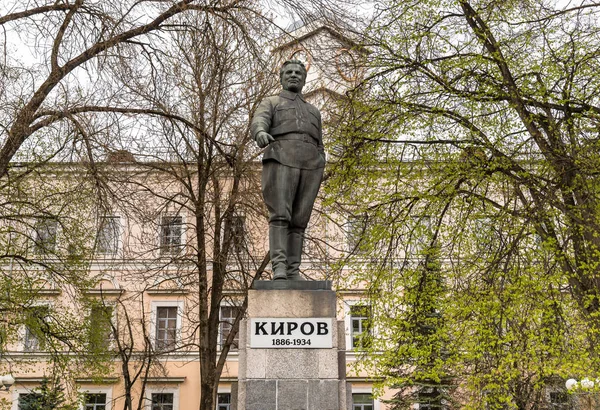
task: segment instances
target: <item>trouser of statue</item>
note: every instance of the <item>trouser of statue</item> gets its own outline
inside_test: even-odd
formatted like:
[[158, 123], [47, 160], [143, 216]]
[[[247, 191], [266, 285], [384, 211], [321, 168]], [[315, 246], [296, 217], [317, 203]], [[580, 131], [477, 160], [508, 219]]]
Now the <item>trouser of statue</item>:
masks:
[[274, 161], [263, 162], [262, 183], [262, 191], [264, 200], [269, 212], [269, 237], [270, 255], [273, 271], [273, 279], [304, 280], [299, 272], [304, 238], [304, 233], [307, 226], [323, 175], [323, 168], [315, 169], [301, 169], [286, 166]]

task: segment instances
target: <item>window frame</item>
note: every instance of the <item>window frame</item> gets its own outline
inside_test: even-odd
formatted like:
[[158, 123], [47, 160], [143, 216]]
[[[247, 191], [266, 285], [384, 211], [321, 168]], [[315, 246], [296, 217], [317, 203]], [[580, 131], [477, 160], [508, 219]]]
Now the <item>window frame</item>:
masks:
[[[170, 395], [171, 401], [170, 403], [159, 403], [162, 404], [166, 404], [171, 406], [171, 409], [167, 409], [170, 410], [174, 410], [175, 406], [174, 401], [175, 401], [174, 394], [170, 392], [151, 392], [150, 395], [150, 401], [149, 406], [150, 404], [150, 410], [155, 410], [154, 407], [155, 402], [154, 404], [153, 396], [157, 395], [166, 396]], [[164, 410], [166, 409], [162, 408], [163, 406], [158, 410]]]
[[547, 393], [547, 401], [552, 409], [560, 410], [562, 409], [566, 410], [571, 408], [571, 401], [568, 392], [559, 388], [557, 389], [549, 390]]
[[236, 258], [238, 257], [244, 260], [249, 259], [248, 244], [248, 236], [247, 217], [245, 212], [238, 211], [234, 213], [232, 217], [232, 223], [231, 232], [232, 236], [231, 241], [231, 248], [230, 255]]
[[37, 394], [42, 395], [38, 392], [33, 391], [33, 389], [40, 387], [38, 386], [29, 389], [25, 388], [19, 388], [15, 389], [13, 393], [11, 410], [20, 410], [19, 403], [19, 399], [20, 395], [33, 394]]
[[[413, 224], [411, 224], [412, 230], [409, 235], [410, 239], [404, 248], [406, 253], [405, 257], [408, 259], [423, 259], [424, 253], [429, 247], [434, 234], [433, 217], [428, 214], [423, 214], [421, 215], [415, 215], [411, 217]], [[415, 234], [419, 232], [419, 236]]]
[[24, 334], [23, 341], [22, 346], [23, 344], [21, 351], [29, 353], [33, 353], [42, 351], [41, 346], [41, 342], [39, 338], [35, 335], [33, 333], [29, 327], [26, 324], [24, 327]]
[[[158, 254], [162, 257], [176, 256], [184, 251], [186, 240], [186, 220], [185, 216], [178, 213], [167, 213], [159, 216], [158, 221]], [[167, 218], [181, 218], [179, 237], [179, 244], [176, 245], [167, 243], [163, 243], [163, 237], [167, 238], [168, 236], [163, 236], [163, 228], [169, 225], [162, 221]]]
[[[112, 326], [117, 326], [117, 321], [116, 312], [117, 306], [115, 302], [106, 302], [102, 300], [98, 300], [99, 304], [96, 307], [108, 308], [112, 309], [111, 310], [110, 322], [111, 324], [110, 330], [109, 328], [110, 333], [108, 337], [106, 350], [109, 351], [115, 347], [115, 338], [113, 333]], [[92, 315], [92, 311], [95, 306], [89, 308], [87, 313], [90, 320], [90, 325], [92, 325], [91, 320]]]
[[[37, 340], [38, 345], [36, 349], [26, 349], [27, 338], [30, 330], [26, 324], [23, 324], [19, 330], [19, 335], [20, 349], [22, 352], [33, 353], [38, 353], [46, 351], [41, 347], [41, 340]], [[38, 308], [43, 307], [49, 309], [49, 314], [54, 304], [50, 301], [37, 301], [27, 308]]]
[[[170, 350], [176, 350], [181, 343], [182, 337], [182, 325], [184, 302], [180, 300], [178, 301], [153, 301], [151, 304], [151, 324], [150, 333], [152, 345], [157, 351]], [[174, 346], [167, 349], [157, 347], [157, 337], [156, 339], [158, 328], [157, 329], [158, 319], [158, 308], [163, 307], [177, 307], [176, 326]]]
[[[363, 299], [356, 299], [354, 300], [348, 300], [344, 301], [344, 313], [346, 344], [346, 350], [351, 352], [355, 350], [361, 350], [360, 346], [354, 346], [353, 341], [354, 336], [353, 333], [353, 327], [352, 308], [356, 306], [364, 306], [372, 309], [372, 306]], [[369, 330], [370, 330], [371, 336], [375, 336], [375, 330], [372, 325]]]
[[[225, 322], [223, 315], [223, 308], [241, 309], [241, 306], [234, 303], [222, 303], [219, 307], [219, 328], [218, 347], [219, 351], [223, 349], [224, 339], [224, 327], [226, 323], [231, 324], [230, 322]], [[230, 352], [238, 352], [239, 350], [240, 329], [239, 328], [241, 320], [238, 324], [238, 332], [235, 339], [234, 338], [234, 342], [230, 347]], [[235, 346], [237, 343], [237, 347]]]
[[144, 407], [148, 410], [152, 410], [152, 394], [173, 394], [173, 410], [179, 410], [179, 387], [155, 386], [147, 386], [146, 389], [146, 404]]
[[472, 220], [470, 229], [472, 230], [472, 240], [474, 244], [472, 250], [473, 253], [488, 252], [493, 252], [500, 246], [506, 242], [505, 232], [502, 225], [494, 222], [494, 215], [485, 213], [478, 216]]
[[[217, 397], [215, 405], [216, 405], [216, 410], [223, 410], [218, 406], [221, 404], [221, 405], [225, 405], [227, 406], [224, 410], [232, 410], [233, 399], [231, 391], [222, 391], [218, 390]], [[225, 394], [229, 395], [229, 403], [224, 403], [219, 403], [219, 395], [225, 395]]]
[[302, 259], [308, 261], [319, 261], [321, 256], [323, 255], [323, 251], [328, 247], [327, 242], [323, 236], [323, 233], [327, 231], [327, 225], [325, 221], [321, 220], [321, 216], [315, 216], [310, 219], [304, 233], [304, 245]]
[[[112, 388], [90, 388], [84, 389], [80, 387], [79, 392], [85, 397], [86, 394], [106, 394], [105, 410], [112, 410]], [[82, 400], [80, 406], [80, 410], [87, 410], [86, 403]]]
[[[373, 392], [372, 388], [368, 387], [353, 387], [351, 393], [351, 397], [355, 394], [368, 394], [372, 395], [373, 393]], [[373, 406], [373, 410], [381, 410], [381, 404], [379, 400], [373, 396], [372, 396]], [[354, 410], [354, 402], [352, 398], [351, 408]]]
[[[365, 256], [365, 251], [361, 249], [361, 244], [363, 241], [363, 237], [365, 234], [368, 222], [368, 216], [365, 214], [361, 214], [357, 215], [348, 215], [343, 226], [345, 248], [348, 253], [358, 256]], [[358, 227], [360, 232], [356, 233]]]
[[[37, 216], [34, 219], [31, 236], [33, 240], [32, 248], [35, 255], [44, 256], [56, 254], [58, 250], [60, 225], [58, 219], [54, 217]], [[41, 226], [42, 221], [49, 222], [53, 225], [53, 230], [52, 235], [47, 235], [52, 239], [51, 247], [46, 247], [47, 238], [40, 242], [40, 236], [41, 228], [46, 228], [47, 226]], [[45, 230], [48, 232], [51, 230]]]
[[[123, 240], [122, 238], [123, 234], [123, 229], [122, 216], [115, 214], [113, 215], [105, 215], [98, 217], [98, 218], [95, 247], [95, 253], [97, 257], [101, 258], [112, 257], [117, 256], [122, 254]], [[107, 251], [104, 249], [100, 249], [101, 237], [105, 225], [101, 222], [106, 220], [116, 220], [114, 244], [114, 249], [111, 251]]]
[[[250, 234], [247, 223], [248, 221], [245, 211], [241, 210], [235, 210], [232, 216], [232, 225], [230, 231], [231, 234], [229, 251], [227, 256], [229, 264], [244, 264], [251, 260], [251, 247]], [[220, 233], [220, 241], [223, 245], [225, 236], [225, 221], [223, 218]]]

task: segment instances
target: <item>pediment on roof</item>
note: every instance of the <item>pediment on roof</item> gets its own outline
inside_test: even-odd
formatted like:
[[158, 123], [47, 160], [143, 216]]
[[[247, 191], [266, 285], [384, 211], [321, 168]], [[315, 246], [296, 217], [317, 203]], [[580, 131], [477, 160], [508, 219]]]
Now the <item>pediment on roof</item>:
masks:
[[287, 33], [279, 39], [280, 43], [271, 50], [276, 53], [280, 53], [288, 49], [294, 49], [312, 39], [319, 38], [317, 39], [322, 40], [324, 36], [329, 37], [330, 40], [337, 42], [340, 47], [349, 48], [360, 48], [360, 44], [347, 35], [341, 34], [341, 32], [323, 24], [305, 29], [306, 26], [300, 28], [292, 32]]

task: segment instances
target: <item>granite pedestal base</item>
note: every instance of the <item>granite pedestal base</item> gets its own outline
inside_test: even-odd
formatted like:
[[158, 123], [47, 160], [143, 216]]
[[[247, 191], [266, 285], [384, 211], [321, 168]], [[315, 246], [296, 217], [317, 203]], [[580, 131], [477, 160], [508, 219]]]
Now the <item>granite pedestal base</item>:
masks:
[[[240, 332], [239, 370], [237, 410], [348, 410], [351, 403], [348, 397], [350, 391], [345, 379], [346, 370], [343, 322], [336, 321], [336, 295], [329, 282], [298, 284], [289, 284], [273, 282], [260, 284], [249, 291], [248, 310], [248, 318], [241, 323]], [[332, 318], [332, 348], [256, 348], [251, 346], [251, 320], [260, 318]]]

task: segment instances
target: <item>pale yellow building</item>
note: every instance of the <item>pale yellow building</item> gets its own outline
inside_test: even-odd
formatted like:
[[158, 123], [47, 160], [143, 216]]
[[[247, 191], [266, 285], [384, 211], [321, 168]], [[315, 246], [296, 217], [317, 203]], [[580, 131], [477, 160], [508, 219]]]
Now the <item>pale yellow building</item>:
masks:
[[[134, 179], [154, 187], [140, 192], [133, 184], [120, 187], [126, 202], [113, 201], [114, 208], [100, 213], [84, 206], [80, 210], [84, 220], [92, 212], [99, 215], [83, 223], [82, 235], [95, 243], [93, 257], [83, 263], [91, 285], [84, 293], [87, 299], [98, 302], [84, 311], [72, 296], [72, 291], [50, 282], [44, 283], [36, 295], [35, 308], [28, 306], [41, 322], [48, 319], [43, 312], [46, 306], [60, 307], [74, 322], [87, 320], [94, 334], [88, 345], [121, 353], [108, 360], [105, 369], [88, 371], [85, 360], [70, 362], [70, 379], [61, 381], [67, 397], [80, 397], [82, 410], [115, 410], [124, 408], [126, 398], [131, 398], [134, 409], [145, 408], [152, 410], [197, 410], [200, 402], [200, 358], [195, 339], [200, 323], [196, 314], [199, 294], [185, 274], [194, 270], [184, 256], [195, 243], [194, 215], [177, 206], [176, 196], [179, 189], [176, 182], [158, 179], [152, 171], [138, 169], [127, 152], [118, 152], [109, 157], [104, 165], [119, 175], [132, 175]], [[297, 58], [306, 61], [308, 75], [305, 93], [327, 115], [332, 99], [339, 98], [360, 76], [359, 54], [353, 41], [325, 25], [315, 22], [299, 26], [273, 50], [282, 59]], [[39, 394], [40, 382], [53, 374], [46, 346], [34, 329], [22, 324], [18, 331], [18, 337], [4, 356], [3, 371], [13, 375], [17, 381], [9, 390], [0, 393], [6, 409], [25, 410], [27, 400]], [[338, 281], [339, 300], [338, 319], [345, 322], [347, 377], [352, 383], [353, 410], [384, 410], [386, 406], [372, 396], [372, 383], [365, 372], [357, 373], [352, 365], [360, 354], [361, 334], [370, 332], [369, 313], [361, 289], [348, 289]], [[240, 237], [249, 238], [253, 243], [244, 245], [249, 252], [248, 267], [240, 267], [246, 261], [238, 259], [228, 262], [232, 273], [239, 267], [240, 277], [233, 275], [219, 307], [220, 317], [218, 345], [227, 337], [244, 296], [246, 281], [244, 272], [252, 271], [249, 260], [259, 261], [268, 249], [260, 228], [265, 221], [255, 221], [251, 215], [235, 215], [233, 220]], [[309, 235], [322, 239], [320, 250], [333, 258], [351, 245], [352, 238], [344, 233], [339, 224], [316, 216], [311, 224]], [[235, 343], [224, 364], [217, 393], [217, 410], [235, 410], [238, 355]], [[65, 246], [62, 227], [56, 222], [40, 216], [33, 223], [32, 238], [41, 256], [50, 248]], [[303, 273], [316, 279], [328, 279], [327, 263], [309, 250], [302, 267]], [[78, 171], [56, 171], [56, 179], [76, 176]], [[89, 377], [92, 373], [103, 377]], [[216, 232], [205, 232], [210, 237]], [[65, 355], [75, 354], [65, 350]]]

